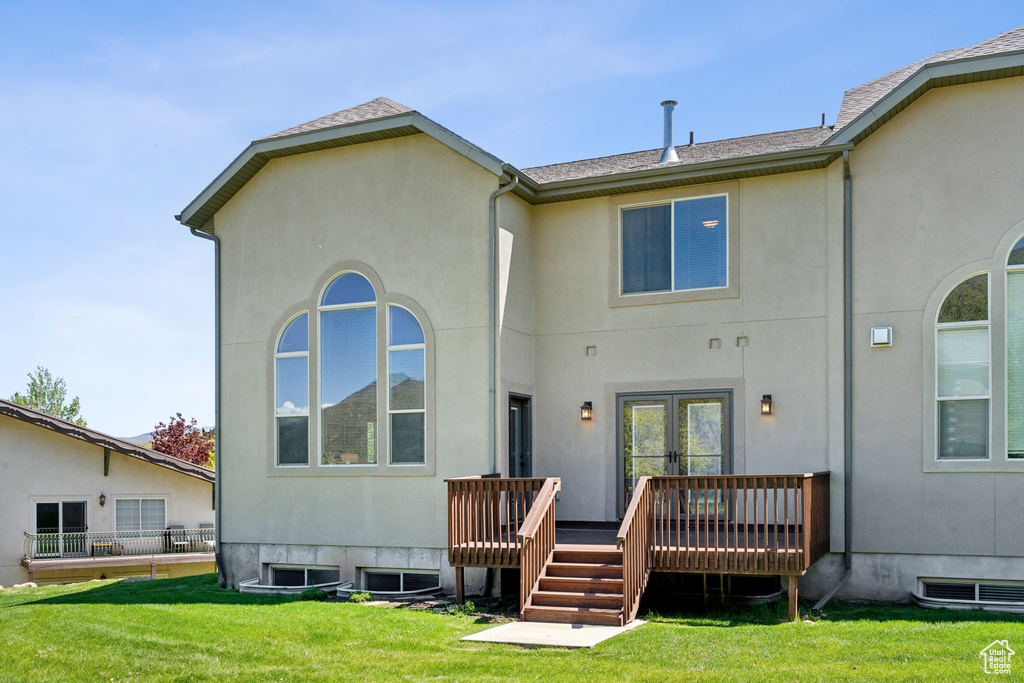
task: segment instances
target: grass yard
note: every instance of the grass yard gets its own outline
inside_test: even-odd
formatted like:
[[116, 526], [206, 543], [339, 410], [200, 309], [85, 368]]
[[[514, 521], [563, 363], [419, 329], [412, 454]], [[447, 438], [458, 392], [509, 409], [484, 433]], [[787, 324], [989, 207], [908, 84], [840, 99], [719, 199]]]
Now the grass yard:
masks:
[[1024, 673], [1024, 620], [1014, 616], [907, 608], [830, 605], [816, 622], [780, 623], [786, 607], [739, 609], [696, 617], [648, 615], [649, 624], [588, 650], [537, 649], [459, 642], [458, 637], [488, 627], [475, 616], [332, 602], [304, 602], [297, 599], [247, 596], [217, 588], [214, 575], [147, 582], [104, 582], [0, 591], [0, 681], [108, 680], [215, 680], [232, 678], [263, 681], [357, 680], [361, 681], [414, 680], [670, 681], [687, 679], [799, 681], [864, 679], [877, 680], [985, 680], [979, 651], [996, 639], [1009, 641], [1021, 660], [1012, 662], [1014, 679]]

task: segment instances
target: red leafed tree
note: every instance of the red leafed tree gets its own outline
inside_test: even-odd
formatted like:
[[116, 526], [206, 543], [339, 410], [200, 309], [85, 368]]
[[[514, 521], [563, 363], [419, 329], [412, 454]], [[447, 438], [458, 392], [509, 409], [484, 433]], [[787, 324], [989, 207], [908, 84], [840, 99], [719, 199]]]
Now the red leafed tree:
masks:
[[174, 417], [170, 418], [169, 425], [161, 422], [156, 426], [152, 435], [152, 449], [174, 457], [206, 467], [212, 467], [212, 457], [216, 446], [211, 434], [197, 427], [197, 422], [194, 418], [188, 423], [179, 412]]

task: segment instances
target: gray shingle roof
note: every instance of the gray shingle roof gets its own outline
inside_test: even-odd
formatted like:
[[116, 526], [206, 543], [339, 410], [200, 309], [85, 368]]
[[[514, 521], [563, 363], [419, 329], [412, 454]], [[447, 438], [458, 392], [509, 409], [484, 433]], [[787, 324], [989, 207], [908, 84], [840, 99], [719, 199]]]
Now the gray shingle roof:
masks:
[[691, 146], [676, 146], [679, 162], [658, 164], [662, 149], [656, 149], [572, 162], [522, 169], [528, 176], [540, 183], [577, 180], [585, 178], [657, 168], [665, 168], [804, 149], [818, 146], [833, 133], [830, 128], [815, 127], [795, 130], [755, 135], [695, 144]]
[[377, 119], [412, 112], [411, 108], [384, 97], [380, 97], [369, 102], [334, 113], [270, 135], [262, 139], [272, 139], [344, 125]]
[[836, 130], [843, 128], [896, 88], [902, 83], [926, 65], [1024, 50], [1024, 27], [1019, 27], [969, 47], [943, 51], [896, 70], [850, 90], [846, 91], [836, 123]]

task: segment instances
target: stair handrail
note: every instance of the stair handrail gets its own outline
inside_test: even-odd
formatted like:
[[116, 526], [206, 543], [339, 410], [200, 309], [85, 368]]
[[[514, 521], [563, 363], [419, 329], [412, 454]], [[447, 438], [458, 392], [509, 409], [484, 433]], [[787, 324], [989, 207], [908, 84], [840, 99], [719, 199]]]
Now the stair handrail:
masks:
[[622, 622], [623, 626], [634, 619], [639, 609], [640, 602], [649, 578], [651, 567], [651, 514], [652, 498], [650, 482], [651, 476], [644, 476], [639, 479], [617, 535], [617, 548], [622, 551], [623, 573], [623, 601]]
[[520, 613], [522, 614], [530, 598], [539, 584], [539, 580], [554, 551], [555, 543], [555, 508], [556, 494], [561, 488], [560, 478], [548, 477], [545, 481], [532, 506], [517, 534], [518, 543], [521, 549], [520, 566]]

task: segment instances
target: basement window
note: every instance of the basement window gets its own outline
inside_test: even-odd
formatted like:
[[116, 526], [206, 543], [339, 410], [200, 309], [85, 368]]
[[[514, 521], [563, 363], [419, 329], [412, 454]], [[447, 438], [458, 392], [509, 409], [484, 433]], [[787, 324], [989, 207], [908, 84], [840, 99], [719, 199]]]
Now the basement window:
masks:
[[1020, 613], [1024, 613], [1024, 581], [987, 581], [921, 578], [919, 582], [920, 586], [919, 592], [912, 594], [914, 601], [920, 605], [927, 607], [959, 609], [982, 609]]
[[439, 572], [401, 570], [372, 569], [365, 569], [363, 573], [363, 589], [372, 592], [407, 592], [436, 589], [439, 585]]
[[271, 584], [275, 586], [297, 587], [312, 586], [331, 583], [336, 583], [340, 581], [340, 570], [336, 567], [283, 567], [271, 566]]

